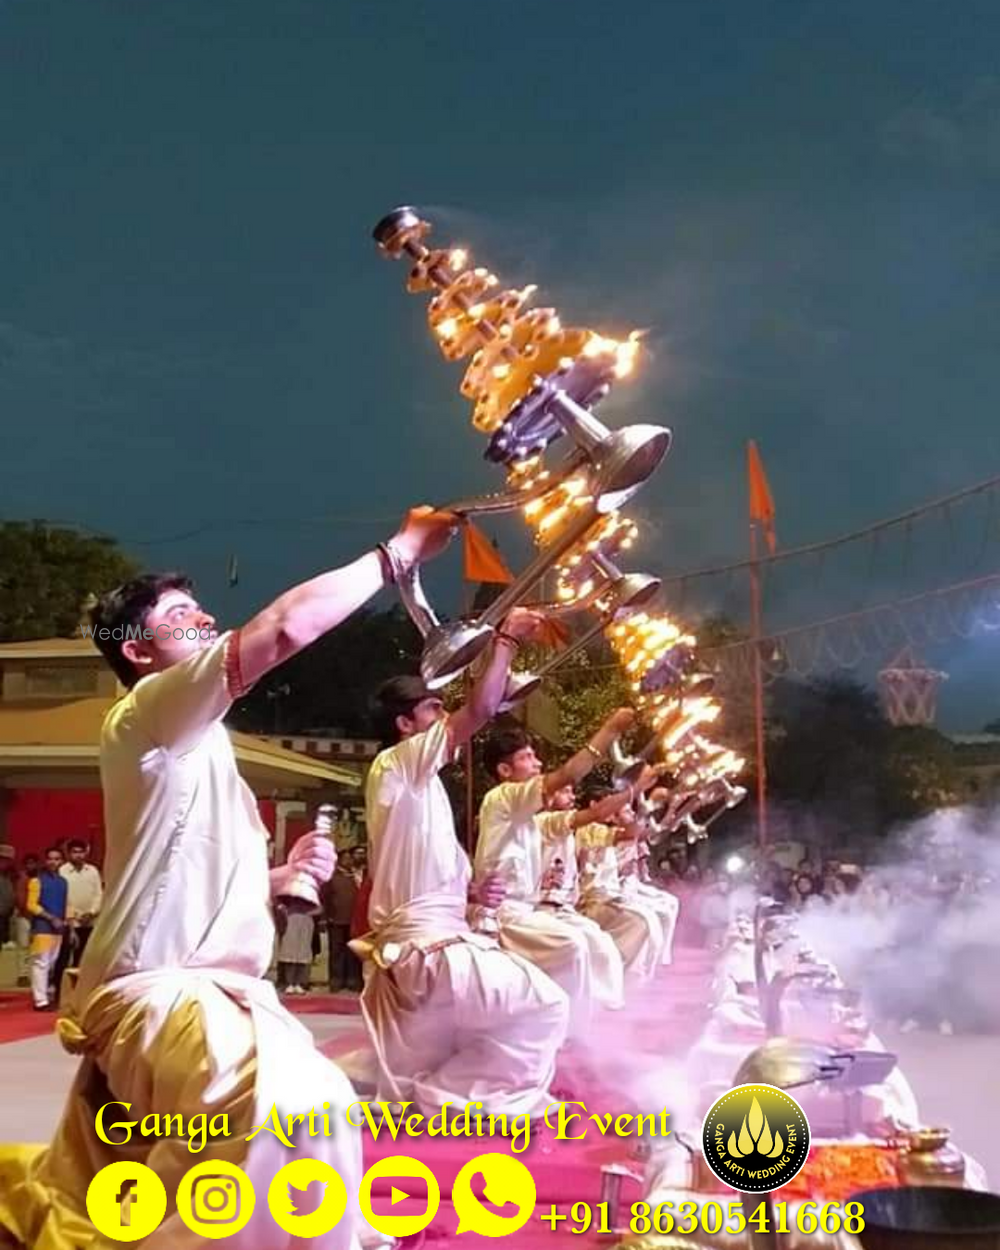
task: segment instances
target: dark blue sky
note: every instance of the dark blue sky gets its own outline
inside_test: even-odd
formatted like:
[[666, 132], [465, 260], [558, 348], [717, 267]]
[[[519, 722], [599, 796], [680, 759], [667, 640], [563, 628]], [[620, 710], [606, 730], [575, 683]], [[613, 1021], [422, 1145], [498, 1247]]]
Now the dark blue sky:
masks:
[[[242, 615], [283, 587], [378, 540], [409, 501], [445, 499], [496, 483], [456, 388], [461, 371], [437, 356], [401, 267], [382, 262], [369, 239], [372, 222], [398, 202], [418, 203], [440, 222], [438, 238], [466, 243], [505, 279], [537, 282], [566, 320], [617, 330], [648, 326], [650, 353], [635, 384], [618, 388], [608, 415], [665, 420], [677, 439], [669, 460], [639, 502], [648, 537], [636, 560], [659, 572], [740, 556], [746, 550], [744, 442], [758, 438], [775, 494], [783, 543], [810, 541], [876, 519], [989, 475], [1000, 463], [996, 418], [1000, 373], [1000, 8], [984, 2], [756, 3], [561, 4], [270, 0], [150, 0], [144, 3], [0, 0], [0, 386], [3, 516], [60, 518], [111, 532], [150, 563], [188, 566], [224, 615]], [[934, 657], [952, 670], [945, 719], [968, 729], [1000, 711], [995, 635], [959, 644]], [[810, 588], [788, 621], [839, 608]], [[240, 587], [225, 591], [226, 557], [239, 553]], [[890, 560], [883, 575], [887, 594], [901, 584]]]

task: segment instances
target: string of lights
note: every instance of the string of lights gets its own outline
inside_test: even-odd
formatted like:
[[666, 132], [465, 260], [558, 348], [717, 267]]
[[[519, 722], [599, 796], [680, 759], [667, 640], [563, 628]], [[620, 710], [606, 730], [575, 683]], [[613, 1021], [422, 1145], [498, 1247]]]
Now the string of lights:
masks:
[[707, 579], [748, 572], [755, 564], [765, 571], [793, 560], [821, 557], [839, 548], [865, 541], [877, 540], [880, 536], [897, 529], [912, 530], [914, 525], [929, 516], [936, 514], [942, 515], [953, 532], [954, 510], [956, 506], [974, 498], [986, 496], [991, 504], [1000, 490], [1000, 474], [942, 497], [935, 498], [895, 516], [872, 523], [861, 528], [832, 538], [777, 551], [755, 561], [747, 559], [698, 568], [666, 576], [662, 579], [664, 586], [668, 588]]
[[[766, 681], [771, 683], [781, 677], [805, 679], [824, 672], [856, 668], [869, 661], [881, 662], [908, 646], [920, 649], [949, 642], [956, 638], [969, 639], [981, 634], [1000, 632], [1000, 573], [994, 573], [887, 601], [855, 611], [836, 615], [764, 635], [758, 642]], [[701, 647], [698, 654], [706, 668], [720, 676], [722, 685], [752, 681], [755, 643], [748, 638], [713, 647]], [[588, 666], [594, 673], [618, 668], [616, 660], [599, 661]]]
[[[761, 661], [768, 682], [784, 676], [802, 678], [837, 669], [853, 669], [868, 661], [884, 661], [907, 646], [920, 650], [958, 638], [968, 639], [983, 633], [1000, 631], [1000, 573], [946, 586], [767, 635], [759, 642]], [[706, 663], [728, 681], [748, 681], [754, 666], [754, 642], [746, 640], [702, 651]]]

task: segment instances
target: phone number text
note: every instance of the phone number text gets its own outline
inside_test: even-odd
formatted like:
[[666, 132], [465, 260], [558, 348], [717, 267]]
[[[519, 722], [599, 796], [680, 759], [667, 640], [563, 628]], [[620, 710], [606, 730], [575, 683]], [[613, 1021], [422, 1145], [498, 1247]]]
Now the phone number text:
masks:
[[[840, 1203], [801, 1202], [791, 1212], [783, 1200], [773, 1204], [773, 1223], [764, 1200], [760, 1201], [750, 1214], [745, 1214], [742, 1201], [730, 1201], [724, 1205], [715, 1199], [702, 1202], [686, 1201], [676, 1203], [667, 1200], [654, 1206], [646, 1202], [633, 1203], [630, 1209], [629, 1231], [636, 1234], [677, 1232], [687, 1236], [699, 1231], [713, 1236], [720, 1233], [739, 1234], [752, 1224], [760, 1233], [797, 1231], [805, 1236], [820, 1231], [833, 1235], [842, 1230], [855, 1235], [865, 1229], [863, 1204], [852, 1202], [842, 1208]], [[620, 1232], [610, 1226], [609, 1202], [593, 1205], [576, 1201], [567, 1211], [554, 1204], [539, 1218], [555, 1232], [567, 1220], [567, 1227], [573, 1234], [583, 1234], [593, 1229], [603, 1233]]]

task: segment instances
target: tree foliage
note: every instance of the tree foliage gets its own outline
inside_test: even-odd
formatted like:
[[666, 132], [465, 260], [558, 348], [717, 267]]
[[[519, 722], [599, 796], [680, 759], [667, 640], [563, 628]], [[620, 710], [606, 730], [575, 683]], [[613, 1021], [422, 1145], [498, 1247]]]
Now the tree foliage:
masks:
[[[900, 823], [961, 800], [961, 787], [954, 749], [948, 739], [933, 729], [896, 729], [885, 720], [876, 693], [849, 677], [840, 674], [810, 683], [783, 678], [766, 689], [766, 754], [769, 796], [773, 802], [806, 812], [834, 838], [842, 831], [877, 839]], [[619, 671], [602, 652], [586, 654], [567, 666], [551, 685], [559, 707], [564, 751], [580, 748], [603, 718], [629, 698]], [[747, 762], [741, 781], [752, 791], [755, 784], [754, 760], [753, 695], [746, 682], [741, 688], [718, 690], [723, 715], [711, 727], [709, 736], [742, 754]], [[718, 825], [746, 824], [749, 808], [744, 805]], [[718, 629], [725, 641], [739, 641], [739, 631], [722, 620]]]
[[884, 817], [885, 768], [890, 732], [874, 693], [848, 679], [839, 677], [806, 683], [783, 679], [772, 688], [768, 720], [767, 767], [769, 793], [791, 804], [803, 804], [832, 823], [881, 825]]
[[[710, 736], [733, 750], [747, 761], [747, 775], [752, 780], [755, 767], [755, 711], [753, 683], [742, 678], [738, 680], [725, 676], [730, 670], [724, 665], [717, 665], [713, 653], [717, 649], [747, 641], [746, 632], [729, 618], [723, 615], [705, 617], [695, 628], [698, 644], [700, 667], [717, 674], [715, 694], [721, 708], [719, 719], [712, 724]], [[769, 718], [770, 691], [765, 688], [765, 727]]]
[[783, 681], [776, 684], [773, 695], [767, 758], [769, 793], [778, 800], [800, 804], [826, 825], [877, 839], [902, 822], [962, 801], [962, 786], [953, 743], [931, 727], [894, 727], [884, 718], [876, 693], [853, 680], [840, 676], [809, 683]]
[[0, 522], [0, 641], [18, 641], [52, 637], [69, 637], [77, 630], [89, 602], [138, 572], [137, 566], [112, 540], [38, 522]]
[[560, 748], [562, 754], [570, 754], [582, 748], [602, 722], [618, 708], [630, 702], [629, 693], [620, 669], [599, 653], [595, 655], [583, 652], [559, 670], [551, 685], [551, 692], [557, 704], [561, 739]]
[[406, 615], [399, 607], [383, 612], [362, 610], [267, 676], [234, 710], [232, 721], [236, 727], [250, 732], [294, 734], [316, 729], [338, 729], [345, 734], [364, 737], [373, 734], [371, 711], [373, 696], [381, 683], [393, 676], [417, 671], [420, 652], [419, 634]]
[[892, 730], [886, 764], [888, 802], [890, 813], [899, 819], [913, 819], [938, 808], [956, 805], [963, 800], [963, 788], [954, 745], [943, 735], [931, 727], [899, 727]]

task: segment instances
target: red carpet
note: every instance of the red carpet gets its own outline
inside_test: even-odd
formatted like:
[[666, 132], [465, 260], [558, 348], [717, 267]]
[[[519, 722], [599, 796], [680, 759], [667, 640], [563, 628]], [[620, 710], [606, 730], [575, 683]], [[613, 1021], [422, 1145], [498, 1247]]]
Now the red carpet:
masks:
[[43, 1036], [54, 1031], [55, 1013], [35, 1012], [29, 991], [0, 992], [0, 1044]]
[[297, 1015], [323, 1014], [330, 1015], [351, 1015], [360, 1016], [360, 1003], [357, 994], [344, 993], [340, 994], [311, 992], [309, 995], [298, 997], [281, 994], [280, 998], [283, 1006], [291, 1013]]
[[[711, 960], [705, 951], [682, 946], [675, 949], [675, 965], [661, 970], [654, 984], [632, 991], [626, 1011], [609, 1014], [563, 1055], [556, 1081], [557, 1097], [586, 1101], [586, 1114], [649, 1114], [671, 1109], [672, 1089], [662, 1087], [665, 1064], [683, 1057], [697, 1037], [705, 1020]], [[584, 1141], [556, 1140], [551, 1130], [533, 1130], [527, 1151], [513, 1152], [511, 1138], [410, 1138], [401, 1133], [395, 1143], [383, 1129], [377, 1141], [365, 1131], [364, 1166], [393, 1155], [410, 1155], [423, 1161], [434, 1173], [441, 1188], [442, 1205], [426, 1233], [404, 1240], [405, 1250], [449, 1250], [485, 1250], [496, 1241], [468, 1231], [457, 1237], [458, 1217], [450, 1200], [453, 1181], [467, 1160], [484, 1153], [509, 1153], [526, 1164], [535, 1179], [538, 1203], [535, 1216], [516, 1235], [517, 1250], [539, 1250], [572, 1243], [581, 1250], [594, 1250], [609, 1243], [595, 1231], [576, 1236], [571, 1219], [561, 1222], [554, 1233], [541, 1219], [553, 1203], [566, 1215], [574, 1202], [589, 1202], [595, 1211], [601, 1195], [601, 1168], [611, 1162], [642, 1170], [631, 1156], [637, 1144], [636, 1138], [603, 1137], [591, 1123]], [[51, 1033], [55, 1016], [34, 1012], [27, 992], [0, 993], [0, 1044]], [[282, 997], [286, 1006], [297, 1015], [359, 1015], [357, 996], [317, 994], [299, 998]], [[392, 1176], [378, 1180], [372, 1190], [376, 1209], [393, 1215], [421, 1212], [425, 1203], [419, 1196], [391, 1204]], [[321, 1049], [333, 1058], [367, 1044], [361, 1019]], [[626, 1179], [622, 1191], [622, 1211], [641, 1196], [638, 1182]], [[415, 1189], [413, 1182], [397, 1176], [397, 1187]]]

